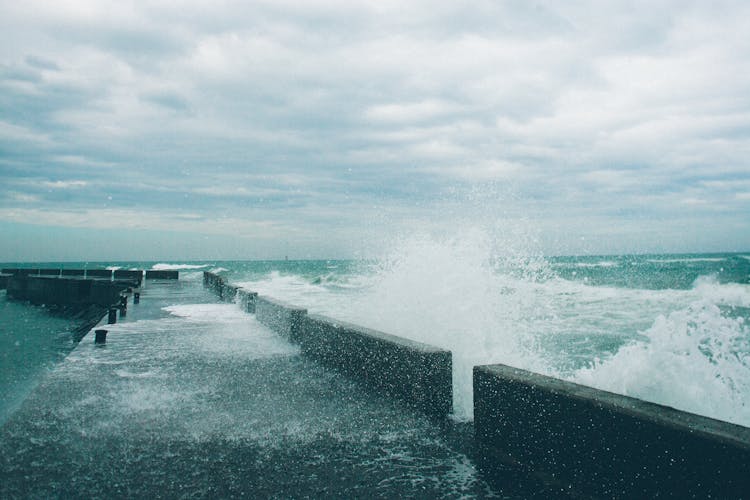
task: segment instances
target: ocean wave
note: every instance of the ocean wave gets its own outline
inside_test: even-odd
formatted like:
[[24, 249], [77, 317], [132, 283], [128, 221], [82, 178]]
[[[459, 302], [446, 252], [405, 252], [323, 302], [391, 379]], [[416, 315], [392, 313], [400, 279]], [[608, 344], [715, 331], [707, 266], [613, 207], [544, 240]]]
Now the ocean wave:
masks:
[[703, 257], [697, 258], [675, 258], [653, 259], [646, 259], [647, 262], [654, 263], [687, 263], [710, 262], [723, 262], [727, 260], [726, 258], [718, 257]]
[[591, 366], [578, 370], [572, 378], [578, 383], [671, 406], [683, 410], [748, 426], [750, 422], [750, 331], [744, 318], [727, 316], [719, 306], [705, 298], [691, 303], [688, 307], [657, 317], [652, 326], [643, 333], [644, 338], [624, 346], [608, 359], [595, 359]]
[[163, 263], [159, 263], [152, 266], [152, 270], [192, 270], [203, 269], [209, 267], [209, 265], [176, 264]]

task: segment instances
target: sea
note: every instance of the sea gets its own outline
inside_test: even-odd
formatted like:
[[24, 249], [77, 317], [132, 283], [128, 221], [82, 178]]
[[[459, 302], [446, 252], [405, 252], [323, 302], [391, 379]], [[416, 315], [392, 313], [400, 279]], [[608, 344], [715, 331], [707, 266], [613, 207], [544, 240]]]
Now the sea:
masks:
[[[203, 271], [219, 272], [234, 284], [325, 315], [444, 348], [453, 352], [454, 420], [472, 420], [471, 372], [474, 365], [501, 363], [750, 427], [750, 253], [722, 253], [554, 256], [497, 251], [478, 238], [435, 239], [415, 238], [379, 260], [278, 260], [24, 263], [3, 263], [1, 267], [161, 269], [180, 270], [180, 280], [201, 285]], [[0, 426], [10, 416], [39, 381], [75, 348], [71, 321], [50, 314], [45, 308], [8, 301], [5, 292], [0, 290]]]

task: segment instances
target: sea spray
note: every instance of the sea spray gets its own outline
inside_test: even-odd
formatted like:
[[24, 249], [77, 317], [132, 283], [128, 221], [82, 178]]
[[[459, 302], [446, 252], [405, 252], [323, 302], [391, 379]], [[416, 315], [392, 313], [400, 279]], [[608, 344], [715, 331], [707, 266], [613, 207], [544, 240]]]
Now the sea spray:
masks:
[[[454, 414], [463, 420], [472, 416], [471, 368], [479, 363], [501, 363], [618, 392], [748, 425], [748, 417], [740, 417], [750, 394], [750, 374], [746, 368], [748, 348], [742, 339], [748, 339], [746, 319], [750, 314], [750, 288], [747, 284], [748, 260], [734, 256], [642, 256], [542, 257], [536, 250], [533, 234], [526, 236], [524, 226], [489, 230], [483, 225], [464, 224], [438, 235], [426, 232], [393, 239], [392, 250], [377, 262], [356, 263], [339, 261], [332, 272], [322, 261], [310, 263], [307, 271], [285, 269], [280, 262], [274, 270], [254, 275], [242, 283], [248, 289], [296, 304], [318, 313], [445, 348], [454, 352]], [[678, 336], [682, 324], [699, 324], [692, 317], [711, 319], [703, 322], [703, 336], [711, 340], [714, 331], [729, 332], [691, 352], [705, 353], [707, 345], [713, 354], [701, 376], [713, 383], [718, 379], [720, 388], [695, 397], [681, 381], [693, 377], [693, 365], [688, 361], [702, 358], [660, 355], [665, 343], [651, 340], [659, 332]], [[657, 373], [661, 379], [659, 389], [647, 389]], [[628, 387], [615, 385], [626, 380]], [[690, 340], [701, 336], [691, 333]]]
[[502, 255], [495, 252], [496, 242], [485, 230], [468, 228], [449, 238], [439, 238], [429, 235], [416, 235], [403, 240], [396, 250], [385, 259], [373, 277], [371, 285], [353, 300], [346, 313], [352, 321], [450, 350], [453, 356], [454, 416], [459, 419], [471, 419], [473, 410], [472, 383], [472, 367], [478, 364], [496, 362], [539, 368], [543, 362], [536, 357], [528, 327], [530, 320], [547, 313], [547, 308], [534, 291], [533, 278], [537, 277], [541, 268], [538, 261], [533, 261], [537, 267], [532, 269], [528, 258], [506, 251]]

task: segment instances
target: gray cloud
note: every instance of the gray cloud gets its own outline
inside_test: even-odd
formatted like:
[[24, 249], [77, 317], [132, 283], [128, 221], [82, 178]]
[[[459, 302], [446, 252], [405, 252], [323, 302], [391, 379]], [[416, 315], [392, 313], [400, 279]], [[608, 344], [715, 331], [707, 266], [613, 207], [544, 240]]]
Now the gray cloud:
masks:
[[[690, 215], [698, 227], [711, 218], [726, 221], [725, 248], [750, 247], [750, 236], [727, 238], [734, 230], [750, 235], [750, 43], [747, 38], [749, 10], [742, 2], [659, 2], [484, 2], [352, 2], [323, 0], [307, 2], [198, 2], [104, 2], [7, 4], [0, 7], [0, 168], [0, 219], [17, 224], [65, 225], [64, 213], [76, 224], [101, 224], [92, 211], [105, 209], [110, 216], [141, 214], [143, 231], [190, 223], [193, 231], [232, 236], [235, 229], [221, 220], [248, 220], [247, 233], [272, 239], [281, 227], [299, 236], [300, 245], [321, 249], [313, 234], [330, 233], [329, 242], [372, 237], [361, 221], [378, 218], [385, 233], [407, 221], [426, 227], [439, 226], [446, 216], [462, 217], [459, 199], [470, 199], [480, 186], [502, 186], [514, 194], [492, 202], [501, 213], [523, 214], [574, 250], [582, 226], [603, 248], [617, 250]], [[702, 239], [698, 233], [687, 248], [676, 237], [664, 238], [664, 249], [685, 250], [717, 245], [715, 231]], [[580, 251], [595, 251], [588, 242]]]

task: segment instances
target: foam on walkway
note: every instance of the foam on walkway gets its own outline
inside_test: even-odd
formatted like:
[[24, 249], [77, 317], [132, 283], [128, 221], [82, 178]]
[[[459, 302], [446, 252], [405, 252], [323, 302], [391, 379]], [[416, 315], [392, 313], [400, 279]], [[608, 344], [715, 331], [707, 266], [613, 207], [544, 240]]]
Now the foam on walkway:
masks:
[[236, 497], [240, 496], [321, 497], [403, 496], [446, 497], [494, 495], [467, 456], [448, 444], [440, 428], [425, 417], [357, 385], [301, 357], [298, 350], [231, 304], [220, 304], [196, 282], [156, 282], [145, 285], [138, 305], [130, 304], [126, 321], [109, 327], [106, 346], [96, 347], [91, 334], [44, 380], [0, 431], [0, 497], [30, 496], [41, 497]]

